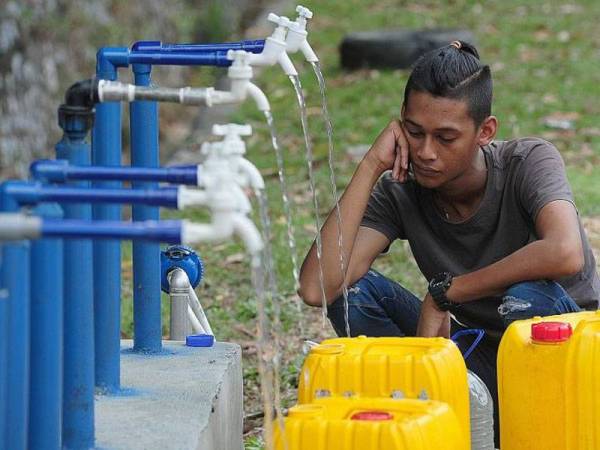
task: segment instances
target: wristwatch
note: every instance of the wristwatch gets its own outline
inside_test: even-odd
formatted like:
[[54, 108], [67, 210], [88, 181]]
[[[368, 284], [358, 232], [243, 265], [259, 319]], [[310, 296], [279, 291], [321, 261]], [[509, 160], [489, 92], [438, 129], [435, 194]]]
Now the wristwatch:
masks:
[[453, 278], [452, 274], [448, 272], [443, 272], [434, 276], [429, 283], [428, 290], [438, 308], [442, 311], [448, 311], [459, 304], [450, 301], [446, 296], [446, 292], [450, 288]]

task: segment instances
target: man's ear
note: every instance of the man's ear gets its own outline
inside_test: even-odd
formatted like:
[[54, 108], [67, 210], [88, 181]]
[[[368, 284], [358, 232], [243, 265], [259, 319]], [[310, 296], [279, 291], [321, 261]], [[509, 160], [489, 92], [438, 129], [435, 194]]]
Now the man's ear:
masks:
[[479, 130], [478, 145], [483, 146], [488, 145], [494, 138], [496, 134], [498, 126], [498, 119], [494, 116], [488, 116], [481, 125]]

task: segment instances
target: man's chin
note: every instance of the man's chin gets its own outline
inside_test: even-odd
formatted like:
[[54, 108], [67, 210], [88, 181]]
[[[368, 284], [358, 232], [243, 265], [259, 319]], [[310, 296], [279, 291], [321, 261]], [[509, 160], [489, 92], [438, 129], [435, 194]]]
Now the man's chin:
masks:
[[421, 186], [428, 189], [434, 189], [439, 188], [443, 184], [443, 180], [439, 177], [428, 177], [422, 176], [418, 174], [415, 174], [414, 178], [417, 183]]

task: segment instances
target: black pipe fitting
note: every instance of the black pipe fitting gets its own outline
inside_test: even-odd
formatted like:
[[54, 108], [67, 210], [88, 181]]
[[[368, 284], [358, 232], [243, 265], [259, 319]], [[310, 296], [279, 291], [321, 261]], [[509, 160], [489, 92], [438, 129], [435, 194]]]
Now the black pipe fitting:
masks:
[[95, 104], [99, 102], [98, 87], [98, 79], [86, 79], [78, 82], [70, 86], [65, 93], [65, 103], [61, 105], [58, 110], [58, 119], [59, 125], [63, 130], [75, 128], [72, 130], [86, 133], [90, 130], [93, 124]]
[[99, 102], [98, 89], [98, 80], [94, 78], [95, 79], [87, 79], [75, 83], [69, 87], [65, 94], [65, 104], [69, 106], [92, 108]]

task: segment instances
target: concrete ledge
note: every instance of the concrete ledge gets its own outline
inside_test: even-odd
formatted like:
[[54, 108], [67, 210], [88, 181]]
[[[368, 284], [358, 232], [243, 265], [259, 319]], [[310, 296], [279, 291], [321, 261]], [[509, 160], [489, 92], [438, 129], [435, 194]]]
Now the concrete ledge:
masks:
[[164, 352], [158, 355], [147, 355], [131, 352], [133, 342], [125, 339], [122, 343], [121, 366], [121, 378], [122, 392], [116, 395], [97, 397], [95, 406], [96, 446], [103, 449], [160, 449], [243, 450], [243, 405], [241, 351], [239, 345], [217, 342], [213, 348], [197, 348], [187, 347], [181, 342], [163, 341]]

